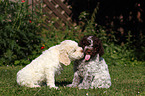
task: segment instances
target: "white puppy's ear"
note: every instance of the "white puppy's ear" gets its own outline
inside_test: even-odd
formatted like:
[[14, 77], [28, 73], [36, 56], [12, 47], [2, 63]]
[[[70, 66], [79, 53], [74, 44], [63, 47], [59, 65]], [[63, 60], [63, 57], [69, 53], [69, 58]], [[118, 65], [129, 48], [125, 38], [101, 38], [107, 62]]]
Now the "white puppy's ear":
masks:
[[59, 59], [60, 62], [67, 66], [67, 64], [68, 66], [71, 62], [66, 51], [65, 50], [61, 50], [60, 52]]

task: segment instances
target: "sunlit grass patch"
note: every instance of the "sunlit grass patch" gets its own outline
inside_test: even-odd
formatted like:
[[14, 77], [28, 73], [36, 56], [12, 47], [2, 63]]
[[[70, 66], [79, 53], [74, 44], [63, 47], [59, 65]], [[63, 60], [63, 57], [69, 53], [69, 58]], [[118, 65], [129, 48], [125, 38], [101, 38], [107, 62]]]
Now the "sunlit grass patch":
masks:
[[0, 77], [1, 75], [0, 84], [0, 95], [3, 96], [20, 96], [20, 95], [24, 96], [28, 95], [27, 96], [64, 96], [134, 96], [138, 95], [143, 96], [145, 91], [145, 70], [144, 72], [145, 66], [113, 66], [109, 66], [109, 70], [111, 77], [112, 84], [110, 88], [108, 89], [86, 89], [88, 90], [83, 89], [73, 88], [68, 88], [64, 86], [72, 82], [73, 76], [73, 67], [72, 65], [64, 67], [64, 69], [61, 75], [56, 76], [56, 85], [60, 88], [57, 90], [52, 88], [51, 90], [48, 86], [43, 86], [40, 88], [30, 88], [24, 87], [17, 85], [16, 80], [16, 73], [22, 68], [24, 67], [20, 66], [16, 66], [18, 67], [12, 66], [6, 66], [0, 67]]

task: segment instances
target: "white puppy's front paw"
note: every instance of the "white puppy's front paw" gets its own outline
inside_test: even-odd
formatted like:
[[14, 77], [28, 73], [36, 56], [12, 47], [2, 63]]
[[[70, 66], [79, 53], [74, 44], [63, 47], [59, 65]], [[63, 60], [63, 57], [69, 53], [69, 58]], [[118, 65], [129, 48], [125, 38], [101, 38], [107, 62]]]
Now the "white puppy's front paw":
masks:
[[33, 85], [32, 87], [36, 88], [37, 87], [42, 87], [39, 85]]
[[50, 88], [58, 89], [58, 87], [56, 86], [51, 87], [50, 85]]
[[47, 84], [47, 86], [49, 86], [51, 88], [58, 89], [58, 87], [54, 85], [51, 85]]
[[56, 86], [52, 88], [58, 89], [58, 87]]

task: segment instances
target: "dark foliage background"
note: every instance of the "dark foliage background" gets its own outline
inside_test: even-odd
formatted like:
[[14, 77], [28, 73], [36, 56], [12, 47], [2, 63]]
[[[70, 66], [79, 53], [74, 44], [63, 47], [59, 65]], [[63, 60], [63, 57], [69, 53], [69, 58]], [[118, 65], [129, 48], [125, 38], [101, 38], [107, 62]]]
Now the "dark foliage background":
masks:
[[139, 60], [140, 59], [143, 57], [145, 57], [145, 55], [141, 54], [145, 52], [145, 17], [145, 8], [144, 10], [145, 2], [142, 0], [83, 0], [83, 2], [80, 0], [67, 0], [72, 7], [73, 14], [72, 15], [73, 20], [79, 24], [82, 21], [78, 19], [80, 15], [83, 11], [85, 11], [91, 14], [87, 18], [91, 18], [91, 15], [93, 12], [98, 2], [100, 2], [99, 9], [96, 15], [95, 20], [96, 23], [104, 27], [105, 27], [108, 36], [110, 39], [112, 35], [115, 35], [116, 41], [113, 41], [116, 43], [120, 45], [123, 45], [129, 41], [130, 45], [130, 47], [135, 48], [136, 52], [135, 54], [139, 56]]

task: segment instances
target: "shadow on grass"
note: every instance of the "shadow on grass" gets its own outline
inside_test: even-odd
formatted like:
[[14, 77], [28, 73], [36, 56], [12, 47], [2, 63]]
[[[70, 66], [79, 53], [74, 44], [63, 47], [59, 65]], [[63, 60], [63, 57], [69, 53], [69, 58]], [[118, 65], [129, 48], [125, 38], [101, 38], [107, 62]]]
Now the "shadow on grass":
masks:
[[[55, 85], [58, 86], [64, 87], [65, 86], [72, 83], [73, 82], [62, 81], [60, 82], [55, 82]], [[42, 82], [44, 83], [40, 84], [42, 88], [42, 86], [47, 86], [46, 82]]]
[[62, 86], [62, 87], [72, 83], [72, 82], [63, 81], [61, 82], [56, 82], [55, 85], [58, 86]]

